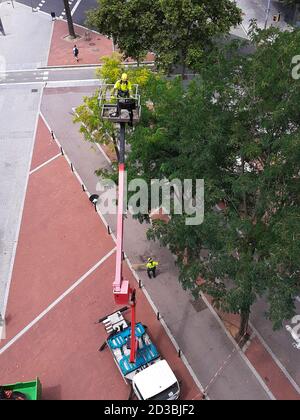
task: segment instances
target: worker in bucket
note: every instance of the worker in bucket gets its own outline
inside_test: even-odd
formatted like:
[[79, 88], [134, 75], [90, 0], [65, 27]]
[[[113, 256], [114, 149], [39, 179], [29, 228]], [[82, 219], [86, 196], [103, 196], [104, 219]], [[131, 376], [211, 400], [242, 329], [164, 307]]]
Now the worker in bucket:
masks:
[[117, 109], [115, 113], [110, 114], [111, 117], [119, 117], [121, 113], [121, 109], [126, 109], [129, 111], [130, 119], [130, 125], [132, 125], [133, 119], [133, 111], [135, 103], [134, 99], [133, 101], [128, 100], [132, 97], [132, 84], [128, 79], [128, 75], [124, 72], [121, 77], [115, 84], [113, 90], [113, 96], [117, 96]]
[[157, 277], [156, 276], [156, 269], [158, 265], [158, 262], [154, 261], [152, 258], [148, 258], [147, 264], [146, 265], [148, 277], [151, 279], [153, 273], [153, 278]]

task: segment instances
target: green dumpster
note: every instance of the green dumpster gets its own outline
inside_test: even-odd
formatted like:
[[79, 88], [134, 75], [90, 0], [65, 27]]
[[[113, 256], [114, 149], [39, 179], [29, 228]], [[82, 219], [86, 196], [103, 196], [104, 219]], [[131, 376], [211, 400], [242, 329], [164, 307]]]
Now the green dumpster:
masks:
[[15, 392], [19, 392], [25, 395], [28, 400], [37, 400], [41, 399], [41, 393], [42, 389], [40, 381], [37, 377], [36, 380], [28, 382], [20, 382], [8, 385], [4, 385], [0, 387], [4, 390], [9, 390]]

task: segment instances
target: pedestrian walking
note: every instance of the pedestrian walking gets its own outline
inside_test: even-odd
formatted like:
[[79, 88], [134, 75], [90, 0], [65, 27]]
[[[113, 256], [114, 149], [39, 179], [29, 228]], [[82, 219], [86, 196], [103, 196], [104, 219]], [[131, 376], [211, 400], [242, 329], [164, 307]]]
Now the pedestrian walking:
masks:
[[148, 258], [148, 261], [146, 265], [148, 277], [151, 279], [153, 274], [153, 278], [157, 277], [156, 276], [156, 269], [158, 265], [158, 262], [154, 261], [152, 258]]
[[74, 44], [73, 53], [73, 54], [77, 62], [79, 61], [78, 54], [79, 56], [79, 50], [77, 46], [75, 45]]

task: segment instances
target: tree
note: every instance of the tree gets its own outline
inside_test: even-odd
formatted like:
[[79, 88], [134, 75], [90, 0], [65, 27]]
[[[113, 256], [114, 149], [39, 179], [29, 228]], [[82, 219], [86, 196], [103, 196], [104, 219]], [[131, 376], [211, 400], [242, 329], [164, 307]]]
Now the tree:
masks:
[[100, 32], [112, 38], [126, 58], [131, 57], [136, 59], [138, 64], [151, 48], [153, 36], [158, 29], [162, 20], [158, 1], [146, 0], [132, 0], [125, 2], [121, 0], [98, 0], [99, 5], [98, 9], [89, 11], [87, 17], [88, 24], [95, 28]]
[[[170, 223], [155, 222], [148, 233], [149, 239], [157, 239], [177, 256], [177, 263], [180, 270], [180, 280], [184, 288], [191, 290], [196, 297], [201, 289], [213, 296], [215, 305], [224, 310], [241, 314], [241, 323], [238, 339], [245, 336], [251, 308], [258, 296], [265, 296], [269, 305], [268, 316], [272, 321], [275, 328], [279, 328], [284, 320], [292, 317], [295, 309], [294, 300], [300, 289], [300, 181], [300, 113], [298, 105], [300, 98], [299, 81], [292, 79], [291, 59], [298, 54], [300, 31], [280, 32], [273, 28], [267, 31], [258, 31], [252, 34], [256, 49], [252, 55], [244, 56], [239, 53], [239, 45], [235, 43], [215, 49], [201, 69], [201, 79], [191, 83], [185, 92], [179, 80], [164, 83], [158, 81], [152, 85], [147, 93], [154, 105], [154, 111], [143, 110], [142, 125], [136, 129], [130, 140], [131, 150], [128, 163], [130, 178], [141, 176], [149, 182], [152, 178], [185, 179], [205, 178], [205, 218], [203, 224], [196, 226], [186, 226], [185, 215], [172, 215]], [[218, 211], [215, 204], [224, 203], [224, 211]], [[199, 277], [206, 281], [199, 287]]]
[[229, 31], [231, 27], [241, 22], [241, 12], [231, 0], [221, 0], [217, 2], [209, 0], [133, 0], [126, 2], [119, 0], [99, 0], [99, 8], [90, 12], [88, 16], [88, 23], [104, 34], [112, 37], [126, 57], [132, 57], [139, 61], [149, 51], [153, 51], [156, 55], [156, 61], [159, 67], [169, 72], [174, 65], [182, 64], [182, 74], [184, 74], [186, 66], [193, 67], [212, 44], [215, 38]]
[[[85, 140], [92, 143], [106, 144], [107, 145], [112, 144], [118, 161], [119, 160], [118, 137], [118, 132], [116, 124], [101, 118], [101, 109], [99, 103], [99, 97], [100, 89], [97, 89], [92, 97], [84, 97], [83, 104], [76, 108], [74, 120], [73, 121], [80, 124], [80, 131], [83, 135]], [[115, 83], [124, 71], [124, 67], [121, 63], [121, 55], [115, 52], [112, 56], [106, 57], [102, 57], [103, 65], [101, 68], [96, 70], [96, 74], [102, 82], [109, 84]], [[138, 69], [131, 69], [127, 71], [129, 78], [133, 84], [138, 84], [141, 90], [151, 77], [151, 71], [143, 66]]]
[[203, 54], [208, 51], [216, 38], [224, 34], [228, 33], [231, 27], [235, 26], [241, 22], [241, 10], [237, 8], [235, 3], [230, 0], [221, 0], [217, 2], [209, 0], [161, 0], [160, 3], [164, 17], [163, 23], [159, 31], [157, 31], [154, 37], [154, 50], [158, 57], [158, 61], [165, 68], [171, 67], [177, 64], [182, 65], [182, 74], [183, 76], [187, 65], [193, 70], [196, 64], [203, 58]]

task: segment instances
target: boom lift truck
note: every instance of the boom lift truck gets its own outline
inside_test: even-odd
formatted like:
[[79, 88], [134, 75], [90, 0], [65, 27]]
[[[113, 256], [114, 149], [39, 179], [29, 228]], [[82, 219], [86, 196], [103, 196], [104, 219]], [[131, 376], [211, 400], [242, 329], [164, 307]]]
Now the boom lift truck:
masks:
[[[131, 305], [131, 323], [127, 322], [122, 313], [129, 309], [126, 306], [116, 312], [99, 319], [99, 323], [103, 323], [108, 334], [108, 338], [99, 350], [102, 351], [107, 345], [125, 381], [131, 385], [131, 396], [133, 392], [139, 400], [175, 400], [179, 398], [180, 390], [178, 381], [166, 360], [162, 360], [158, 351], [147, 332], [147, 327], [140, 323], [136, 323], [135, 315], [136, 301], [136, 290], [131, 288], [128, 280], [124, 279], [122, 267], [123, 261], [124, 193], [125, 153], [125, 135], [127, 123], [137, 123], [140, 119], [141, 112], [140, 97], [137, 84], [133, 86], [133, 93], [131, 98], [118, 99], [121, 112], [119, 116], [115, 116], [116, 104], [112, 97], [113, 85], [101, 85], [99, 100], [102, 111], [102, 118], [120, 124], [120, 134], [119, 147], [120, 151], [119, 174], [118, 210], [117, 223], [117, 245], [115, 279], [113, 285], [113, 294], [117, 305]], [[131, 110], [133, 114], [133, 122], [129, 117]]]

